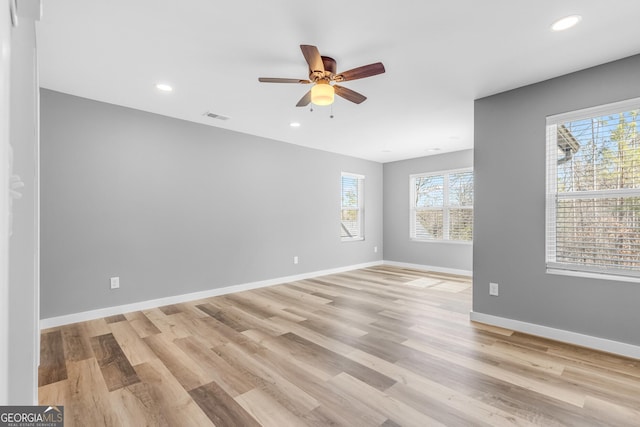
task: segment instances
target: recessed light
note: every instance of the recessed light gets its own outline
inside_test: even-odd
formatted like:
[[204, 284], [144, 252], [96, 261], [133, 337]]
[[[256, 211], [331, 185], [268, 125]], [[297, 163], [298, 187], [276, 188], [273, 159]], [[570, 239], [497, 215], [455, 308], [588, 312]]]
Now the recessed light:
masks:
[[299, 127], [302, 125], [298, 122], [292, 122], [288, 125], [290, 125], [290, 127]]
[[566, 30], [573, 27], [579, 23], [582, 18], [580, 15], [569, 15], [571, 16], [564, 17], [554, 22], [551, 27], [551, 30], [556, 32]]
[[156, 88], [161, 91], [168, 92], [174, 91], [173, 90], [173, 89], [170, 85], [162, 83], [158, 83], [157, 85], [156, 83]]

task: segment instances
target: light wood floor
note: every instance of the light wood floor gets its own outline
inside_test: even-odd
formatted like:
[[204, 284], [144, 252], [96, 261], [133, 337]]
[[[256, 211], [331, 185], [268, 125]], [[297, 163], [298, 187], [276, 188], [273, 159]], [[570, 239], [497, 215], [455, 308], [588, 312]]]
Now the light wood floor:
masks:
[[640, 425], [640, 362], [470, 322], [471, 284], [469, 278], [382, 266], [117, 316], [41, 331], [42, 347], [39, 392], [40, 404], [65, 406], [66, 427], [79, 426], [330, 426], [472, 426], [531, 425], [609, 426]]

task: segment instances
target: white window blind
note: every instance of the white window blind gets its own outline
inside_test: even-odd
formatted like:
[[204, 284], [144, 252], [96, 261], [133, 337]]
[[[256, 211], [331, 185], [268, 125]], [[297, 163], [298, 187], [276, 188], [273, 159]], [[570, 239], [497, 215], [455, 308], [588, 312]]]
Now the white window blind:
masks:
[[640, 98], [622, 102], [564, 114], [547, 118], [546, 260], [548, 269], [553, 269], [611, 275], [640, 277], [640, 138], [638, 132], [640, 105]]
[[364, 176], [360, 175], [342, 172], [341, 177], [341, 238], [343, 241], [356, 240], [364, 240], [364, 232]]
[[411, 175], [410, 180], [411, 199], [410, 210], [410, 238], [416, 240], [435, 241], [439, 240], [472, 241], [473, 219], [473, 172], [469, 169], [461, 170]]

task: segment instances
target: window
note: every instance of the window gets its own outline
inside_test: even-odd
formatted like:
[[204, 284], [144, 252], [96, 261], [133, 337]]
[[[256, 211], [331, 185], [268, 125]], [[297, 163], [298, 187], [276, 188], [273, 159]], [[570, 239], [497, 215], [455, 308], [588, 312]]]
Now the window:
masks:
[[547, 117], [546, 265], [549, 271], [592, 273], [597, 277], [603, 275], [640, 277], [640, 136], [637, 131], [639, 122], [640, 103], [638, 99]]
[[364, 176], [348, 173], [342, 173], [341, 178], [341, 237], [343, 241], [360, 240], [364, 240], [364, 227], [363, 223], [364, 213], [364, 204], [363, 200], [364, 196]]
[[411, 175], [410, 180], [411, 197], [410, 214], [410, 237], [415, 240], [434, 241], [463, 241], [468, 242], [472, 241], [473, 218], [473, 171], [469, 169], [464, 170], [448, 171], [434, 173]]

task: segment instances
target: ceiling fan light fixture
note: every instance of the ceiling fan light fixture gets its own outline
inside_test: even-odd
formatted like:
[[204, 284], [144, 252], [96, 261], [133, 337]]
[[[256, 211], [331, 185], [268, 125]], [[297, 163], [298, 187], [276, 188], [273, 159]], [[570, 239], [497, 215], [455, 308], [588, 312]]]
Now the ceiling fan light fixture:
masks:
[[321, 106], [331, 105], [334, 101], [335, 89], [326, 81], [320, 80], [312, 87], [311, 92], [311, 102], [316, 105]]

